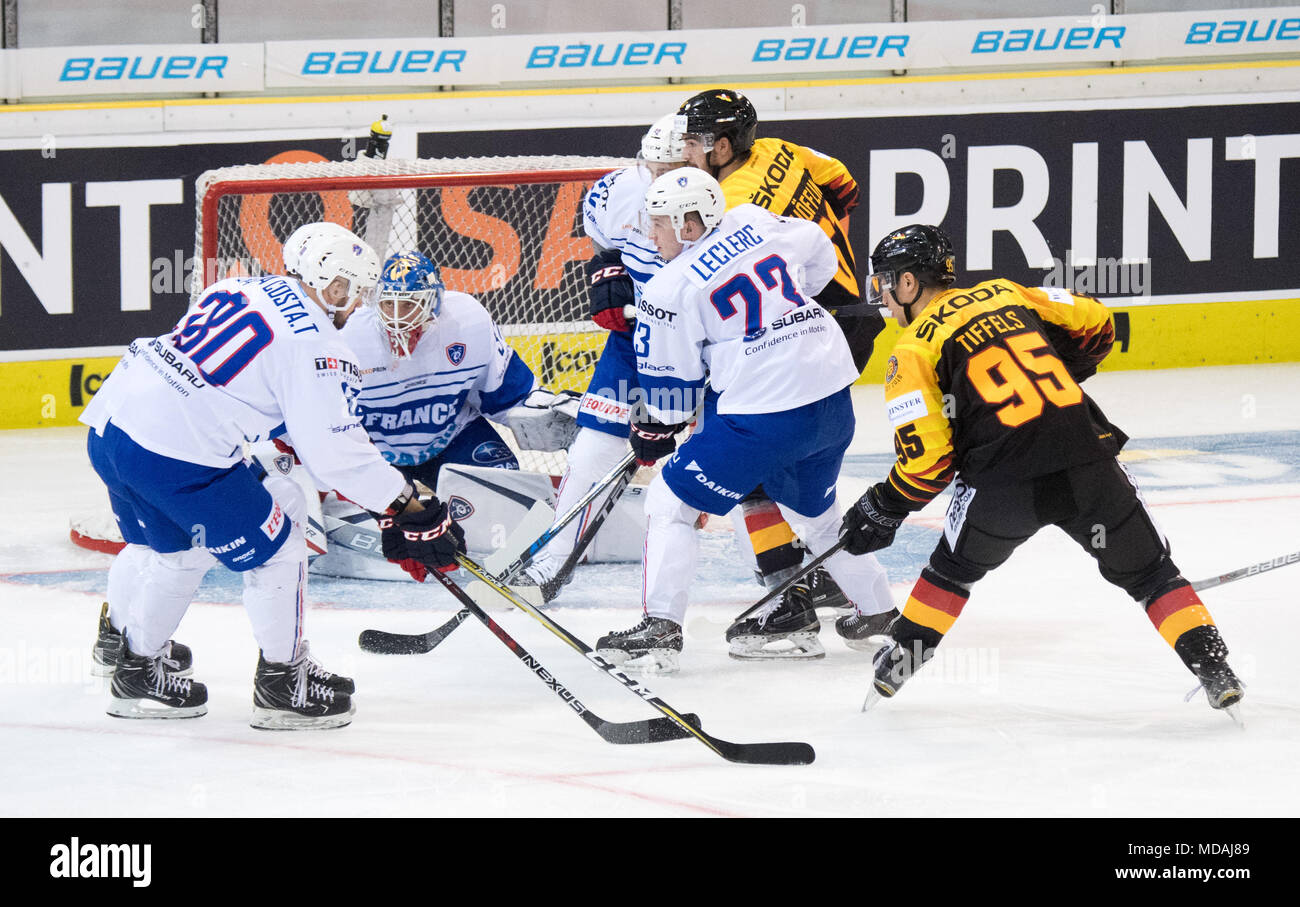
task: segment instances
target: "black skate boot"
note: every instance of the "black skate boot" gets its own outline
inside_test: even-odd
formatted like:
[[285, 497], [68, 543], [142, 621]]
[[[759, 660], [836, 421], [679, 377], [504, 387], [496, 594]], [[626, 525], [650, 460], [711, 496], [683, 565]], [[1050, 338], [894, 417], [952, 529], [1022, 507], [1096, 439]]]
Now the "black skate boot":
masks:
[[1198, 689], [1204, 689], [1210, 706], [1217, 710], [1224, 710], [1239, 725], [1242, 721], [1234, 708], [1244, 696], [1244, 686], [1236, 676], [1227, 662], [1228, 650], [1216, 627], [1210, 625], [1196, 627], [1181, 634], [1175, 644], [1175, 650], [1200, 682], [1200, 686], [1188, 694], [1189, 701]]
[[646, 616], [636, 625], [628, 630], [611, 632], [598, 640], [596, 648], [598, 654], [612, 663], [621, 667], [653, 673], [672, 673], [679, 669], [679, 655], [683, 646], [682, 626], [670, 620]]
[[892, 698], [907, 680], [925, 663], [933, 657], [935, 648], [924, 649], [921, 640], [915, 639], [904, 645], [892, 639], [873, 656], [874, 676], [862, 708], [864, 712], [869, 710], [883, 698]]
[[[92, 675], [107, 677], [112, 675], [117, 664], [124, 643], [123, 634], [112, 626], [108, 616], [108, 602], [103, 602], [98, 627], [98, 636], [92, 651]], [[163, 652], [163, 656], [167, 663], [176, 665], [167, 669], [181, 676], [189, 676], [192, 672], [192, 652], [188, 646], [169, 639]]]
[[269, 663], [260, 652], [254, 683], [254, 711], [251, 726], [258, 729], [287, 730], [336, 728], [350, 724], [355, 711], [350, 694], [339, 690], [313, 675], [313, 665], [318, 672], [351, 684], [351, 680], [333, 675], [308, 658], [306, 642], [300, 644], [296, 657], [289, 663]]
[[835, 624], [836, 631], [850, 649], [861, 651], [874, 651], [888, 641], [888, 627], [899, 614], [897, 608], [874, 615], [861, 615], [855, 611], [848, 616], [840, 617]]
[[535, 589], [540, 593], [541, 605], [548, 604], [556, 598], [563, 586], [567, 585], [572, 579], [572, 572], [563, 580], [547, 576], [545, 571], [537, 569], [537, 565], [532, 565], [519, 574], [512, 582], [512, 587], [523, 587], [515, 590], [521, 593], [531, 603], [537, 605]]
[[[808, 586], [796, 584], [787, 589], [782, 598], [771, 603], [753, 617], [734, 622], [726, 632], [730, 656], [737, 659], [822, 658], [826, 653], [818, 638], [820, 624], [810, 599]], [[778, 642], [789, 642], [788, 646], [766, 648]]]
[[207, 713], [207, 691], [205, 685], [180, 676], [174, 669], [176, 663], [162, 655], [151, 657], [136, 655], [123, 646], [116, 656], [110, 689], [110, 701], [107, 712], [110, 716], [135, 719], [167, 719], [199, 717]]
[[307, 644], [303, 642], [303, 653], [306, 658], [308, 675], [311, 679], [324, 684], [334, 689], [336, 693], [351, 695], [355, 692], [355, 684], [352, 678], [330, 672], [315, 660], [306, 655], [307, 651]]
[[808, 576], [808, 584], [811, 601], [814, 608], [823, 608], [834, 609], [838, 615], [852, 615], [856, 612], [854, 606], [827, 571], [823, 568], [819, 567]]

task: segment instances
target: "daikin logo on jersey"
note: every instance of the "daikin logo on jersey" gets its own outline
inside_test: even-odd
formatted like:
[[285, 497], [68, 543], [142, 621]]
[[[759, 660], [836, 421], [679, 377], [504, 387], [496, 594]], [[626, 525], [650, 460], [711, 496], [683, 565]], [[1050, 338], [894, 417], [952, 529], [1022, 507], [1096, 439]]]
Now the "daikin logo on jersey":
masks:
[[148, 887], [151, 882], [151, 844], [81, 844], [78, 837], [72, 837], [69, 844], [56, 844], [51, 849], [50, 875], [54, 878], [128, 878], [133, 880], [132, 885], [137, 888]]

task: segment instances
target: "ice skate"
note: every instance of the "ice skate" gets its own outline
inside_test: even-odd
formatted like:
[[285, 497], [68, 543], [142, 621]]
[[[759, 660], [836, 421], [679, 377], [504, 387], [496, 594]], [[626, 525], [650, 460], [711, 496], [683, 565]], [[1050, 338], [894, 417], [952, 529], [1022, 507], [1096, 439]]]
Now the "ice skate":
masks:
[[1201, 663], [1190, 665], [1201, 684], [1189, 693], [1187, 698], [1190, 700], [1198, 690], [1204, 690], [1210, 706], [1215, 709], [1224, 711], [1235, 723], [1244, 728], [1244, 721], [1237, 707], [1244, 695], [1244, 686], [1226, 662], [1222, 660], [1206, 660]]
[[636, 626], [624, 631], [614, 631], [600, 638], [596, 645], [597, 654], [614, 664], [626, 669], [662, 674], [673, 673], [679, 669], [679, 657], [683, 644], [682, 627], [678, 624], [668, 619], [645, 616]]
[[[114, 673], [124, 643], [123, 634], [112, 626], [108, 616], [108, 603], [104, 602], [102, 607], [98, 627], [98, 635], [92, 651], [92, 674], [96, 676], [109, 677]], [[181, 676], [189, 676], [192, 672], [192, 650], [187, 646], [169, 639], [163, 651], [163, 656], [167, 663], [176, 665], [167, 669]]]
[[349, 693], [340, 691], [320, 678], [322, 674], [352, 683], [349, 679], [330, 674], [307, 656], [307, 644], [303, 642], [291, 663], [270, 663], [260, 653], [254, 681], [254, 711], [251, 726], [258, 729], [285, 730], [340, 728], [350, 723], [355, 710]]
[[836, 631], [850, 649], [861, 651], [875, 651], [888, 642], [888, 627], [899, 614], [896, 608], [874, 615], [862, 615], [855, 611], [844, 617], [840, 617], [835, 624]]
[[824, 568], [818, 567], [808, 577], [808, 585], [812, 606], [816, 609], [825, 608], [834, 610], [838, 616], [851, 615], [855, 613], [855, 606], [846, 596], [835, 581]]
[[136, 719], [170, 719], [199, 717], [207, 713], [207, 691], [205, 685], [180, 676], [175, 670], [176, 663], [161, 655], [151, 657], [134, 654], [124, 647], [116, 656], [110, 689], [110, 702], [106, 712], [113, 717]]
[[820, 623], [811, 602], [807, 586], [797, 584], [788, 588], [782, 598], [775, 600], [752, 617], [734, 622], [726, 633], [730, 657], [738, 659], [766, 659], [823, 658], [825, 651], [819, 639]]
[[863, 705], [863, 711], [868, 711], [883, 698], [892, 698], [907, 680], [926, 662], [933, 657], [935, 649], [922, 650], [921, 640], [915, 640], [905, 646], [891, 639], [873, 655], [873, 681]]
[[[529, 566], [514, 580], [514, 584], [523, 587], [534, 587], [541, 592], [541, 604], [547, 604], [556, 598], [562, 588], [572, 580], [572, 572], [562, 580], [556, 578], [555, 573], [562, 564], [551, 559], [539, 559]], [[529, 600], [534, 600], [530, 595]]]

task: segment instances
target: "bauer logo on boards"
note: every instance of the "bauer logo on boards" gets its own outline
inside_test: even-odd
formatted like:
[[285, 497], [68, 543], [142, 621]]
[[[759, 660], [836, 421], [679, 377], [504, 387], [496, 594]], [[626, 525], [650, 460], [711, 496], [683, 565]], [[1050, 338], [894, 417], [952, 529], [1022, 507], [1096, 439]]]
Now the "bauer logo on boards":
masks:
[[73, 837], [68, 844], [55, 844], [50, 850], [51, 857], [50, 874], [52, 878], [112, 878], [131, 879], [134, 888], [148, 887], [151, 882], [151, 844], [81, 844], [77, 837]]

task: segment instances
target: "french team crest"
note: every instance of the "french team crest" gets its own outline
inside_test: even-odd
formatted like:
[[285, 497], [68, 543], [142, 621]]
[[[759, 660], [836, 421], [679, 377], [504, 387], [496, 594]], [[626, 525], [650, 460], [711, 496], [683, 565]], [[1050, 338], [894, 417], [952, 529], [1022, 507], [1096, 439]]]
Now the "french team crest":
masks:
[[459, 522], [464, 520], [473, 515], [475, 511], [473, 506], [470, 502], [459, 496], [453, 495], [448, 500], [448, 512], [452, 519]]
[[449, 361], [454, 365], [460, 365], [464, 359], [466, 354], [466, 344], [458, 342], [446, 346], [446, 354]]

